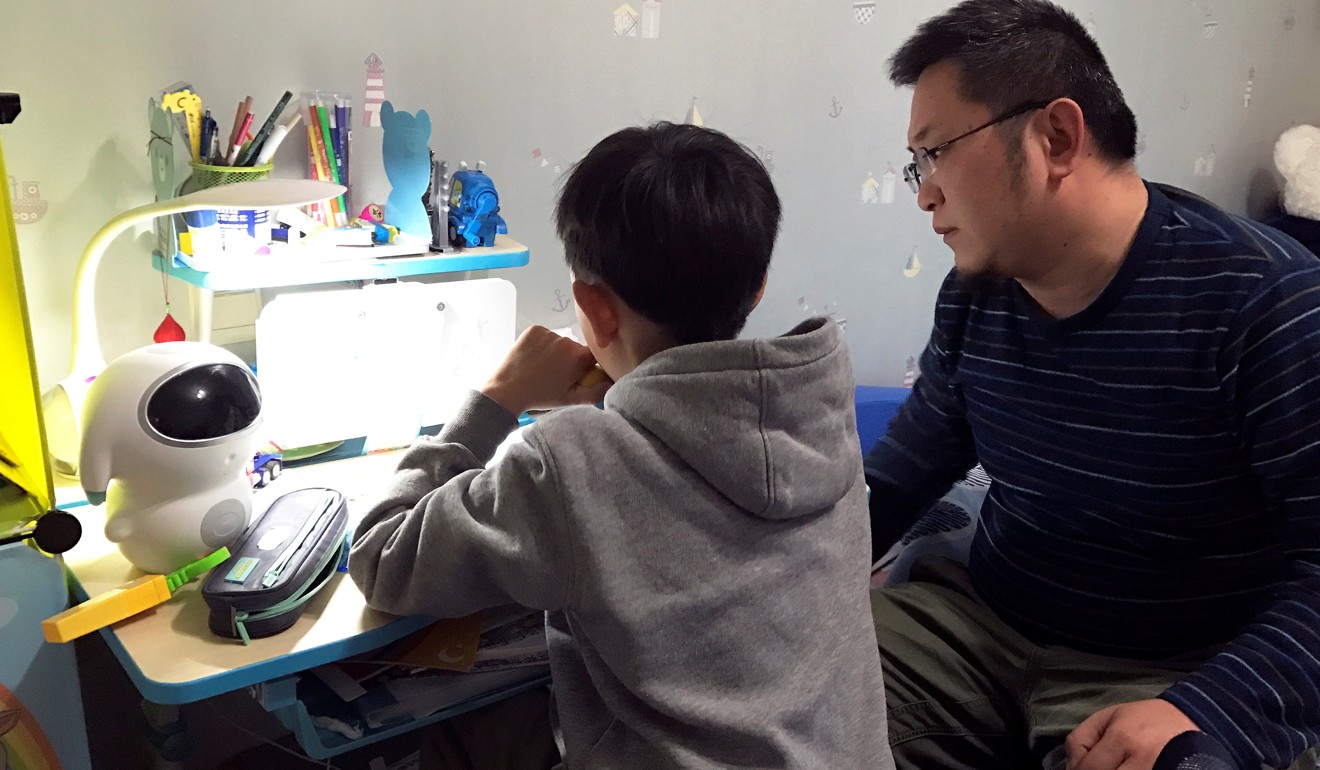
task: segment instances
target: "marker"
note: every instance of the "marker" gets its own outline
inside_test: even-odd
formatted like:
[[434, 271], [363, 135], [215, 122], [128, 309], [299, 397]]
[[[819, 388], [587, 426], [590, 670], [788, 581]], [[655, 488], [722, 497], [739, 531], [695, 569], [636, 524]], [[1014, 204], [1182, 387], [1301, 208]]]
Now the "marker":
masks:
[[300, 110], [294, 110], [290, 118], [275, 127], [266, 140], [257, 156], [253, 165], [263, 165], [269, 162], [274, 155], [277, 149], [289, 132], [293, 130], [302, 117]]
[[348, 187], [348, 172], [346, 152], [347, 116], [342, 97], [336, 96], [333, 111], [332, 125], [336, 159], [338, 166], [339, 179], [341, 184]]
[[226, 149], [236, 141], [238, 140], [238, 133], [245, 114], [250, 111], [251, 96], [239, 102], [237, 106], [235, 118], [231, 127], [231, 131], [223, 145]]
[[254, 158], [275, 127], [279, 117], [292, 97], [292, 92], [285, 91], [283, 95], [246, 150], [237, 161], [238, 166], [251, 166]]
[[349, 145], [350, 116], [347, 101], [341, 97], [336, 97], [336, 115], [339, 132], [338, 158], [341, 162], [342, 166], [340, 183], [346, 186], [350, 186]]
[[209, 109], [206, 109], [202, 118], [198, 160], [202, 163], [209, 163], [209, 155], [212, 142], [216, 129], [216, 124], [212, 117]]
[[226, 159], [226, 165], [233, 167], [242, 148], [243, 141], [246, 136], [251, 124], [253, 116], [251, 112], [248, 112], [243, 119], [240, 129], [236, 132], [233, 144]]

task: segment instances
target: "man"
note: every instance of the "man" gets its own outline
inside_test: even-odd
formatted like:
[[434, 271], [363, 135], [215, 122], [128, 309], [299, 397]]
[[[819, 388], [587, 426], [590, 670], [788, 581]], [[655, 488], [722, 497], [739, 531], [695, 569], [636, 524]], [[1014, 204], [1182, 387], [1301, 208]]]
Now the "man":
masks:
[[914, 161], [905, 171], [920, 205], [954, 253], [956, 266], [939, 293], [932, 336], [912, 396], [867, 459], [875, 550], [885, 550], [929, 502], [978, 461], [992, 479], [967, 567], [940, 560], [917, 562], [909, 583], [873, 593], [873, 613], [885, 669], [891, 740], [899, 768], [1038, 766], [1051, 750], [1077, 770], [1147, 770], [1172, 738], [1201, 730], [1243, 768], [1286, 767], [1320, 736], [1320, 261], [1281, 233], [1223, 212], [1189, 193], [1144, 182], [1133, 165], [1136, 125], [1102, 53], [1075, 16], [1044, 0], [968, 0], [922, 25], [889, 62], [892, 82], [914, 88], [908, 137]]

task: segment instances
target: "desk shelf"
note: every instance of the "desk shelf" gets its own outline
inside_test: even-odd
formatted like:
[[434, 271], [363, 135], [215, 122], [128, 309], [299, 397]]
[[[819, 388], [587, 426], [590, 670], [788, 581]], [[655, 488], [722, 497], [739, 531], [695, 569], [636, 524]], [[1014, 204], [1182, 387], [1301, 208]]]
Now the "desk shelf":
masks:
[[259, 685], [253, 695], [259, 704], [292, 731], [300, 746], [312, 759], [327, 759], [482, 707], [531, 689], [549, 684], [550, 677], [545, 666], [527, 668], [524, 677], [513, 683], [495, 687], [483, 693], [424, 717], [366, 730], [360, 738], [350, 738], [340, 733], [316, 726], [313, 717], [352, 707], [344, 703], [311, 675], [292, 676]]
[[529, 248], [501, 234], [493, 247], [469, 248], [454, 252], [382, 258], [371, 258], [370, 247], [339, 247], [362, 251], [362, 257], [328, 260], [290, 254], [235, 260], [234, 267], [202, 272], [153, 254], [153, 267], [197, 288], [212, 291], [241, 291], [264, 288], [348, 281], [362, 281], [523, 266], [529, 263]]

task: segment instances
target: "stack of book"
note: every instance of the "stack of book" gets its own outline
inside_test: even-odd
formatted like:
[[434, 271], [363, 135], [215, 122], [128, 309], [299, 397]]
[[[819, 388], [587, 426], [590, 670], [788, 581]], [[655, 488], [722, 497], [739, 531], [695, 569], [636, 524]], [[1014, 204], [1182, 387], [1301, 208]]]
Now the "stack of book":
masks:
[[464, 618], [439, 621], [388, 648], [314, 669], [315, 680], [299, 684], [300, 692], [317, 727], [357, 740], [366, 732], [422, 719], [438, 712], [548, 676], [549, 668], [543, 613], [518, 607], [498, 608]]

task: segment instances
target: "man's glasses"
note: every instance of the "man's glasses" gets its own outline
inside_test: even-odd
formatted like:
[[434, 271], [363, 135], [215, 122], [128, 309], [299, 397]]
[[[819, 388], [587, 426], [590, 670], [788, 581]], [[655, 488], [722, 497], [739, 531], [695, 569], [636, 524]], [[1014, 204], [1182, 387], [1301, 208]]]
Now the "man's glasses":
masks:
[[1012, 110], [949, 140], [933, 148], [918, 147], [913, 153], [913, 162], [905, 166], [903, 170], [904, 179], [914, 194], [919, 192], [923, 180], [935, 172], [935, 161], [939, 154], [954, 143], [985, 129], [1033, 110], [1042, 109], [1055, 100], [1040, 102], [1033, 102]]

